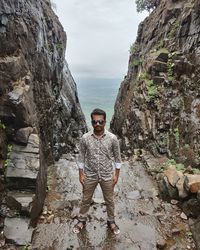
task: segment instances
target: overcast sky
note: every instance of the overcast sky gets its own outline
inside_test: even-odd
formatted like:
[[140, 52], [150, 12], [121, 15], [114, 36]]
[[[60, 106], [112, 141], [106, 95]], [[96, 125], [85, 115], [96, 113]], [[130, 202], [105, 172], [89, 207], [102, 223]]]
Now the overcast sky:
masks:
[[74, 78], [120, 78], [122, 79], [127, 72], [130, 45], [135, 41], [137, 32], [138, 24], [146, 17], [147, 13], [138, 14], [136, 11], [135, 2], [134, 0], [52, 0], [56, 5], [56, 12], [67, 34], [67, 46], [66, 57], [69, 67]]

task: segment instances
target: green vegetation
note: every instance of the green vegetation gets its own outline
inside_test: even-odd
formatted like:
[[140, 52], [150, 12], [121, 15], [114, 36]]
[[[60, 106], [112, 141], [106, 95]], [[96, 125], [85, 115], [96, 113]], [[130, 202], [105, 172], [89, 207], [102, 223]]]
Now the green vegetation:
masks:
[[32, 249], [30, 244], [28, 242], [26, 245], [20, 248], [20, 250], [27, 250]]
[[193, 236], [192, 232], [187, 232], [187, 236], [190, 238], [194, 237]]
[[131, 67], [139, 66], [142, 62], [140, 59], [134, 59], [130, 64]]
[[179, 129], [177, 128], [175, 128], [174, 131], [175, 140], [178, 147], [180, 139]]
[[140, 72], [138, 75], [138, 79], [139, 81], [142, 80], [147, 80], [148, 78], [147, 72], [145, 70], [144, 72]]
[[158, 93], [157, 87], [155, 85], [153, 81], [154, 80], [147, 80], [147, 86], [148, 100], [154, 100], [156, 96]]
[[177, 30], [180, 25], [179, 22], [175, 21], [172, 25], [170, 30], [167, 34], [167, 37], [171, 39], [176, 35]]
[[174, 75], [173, 77], [174, 73], [173, 70], [174, 64], [175, 63], [173, 63], [171, 58], [170, 57], [167, 63], [167, 72], [168, 78], [171, 82], [174, 78]]
[[195, 175], [196, 174], [200, 174], [200, 169], [196, 168], [192, 168], [192, 169]]
[[[161, 48], [165, 49], [166, 48], [162, 48], [164, 47], [164, 42], [162, 38], [157, 44], [155, 47], [156, 50], [163, 49]], [[168, 49], [166, 49], [166, 50], [167, 50]]]
[[5, 129], [6, 127], [4, 123], [2, 123], [1, 119], [0, 122], [0, 129]]
[[177, 171], [185, 171], [186, 169], [184, 165], [185, 164], [179, 163], [175, 163], [177, 162], [173, 159], [169, 159], [167, 162], [168, 168], [170, 165], [174, 165], [175, 166]]
[[58, 43], [56, 44], [56, 48], [59, 52], [63, 52], [64, 48], [62, 43]]
[[11, 161], [10, 157], [11, 155], [12, 149], [12, 145], [10, 144], [8, 144], [7, 149], [7, 158], [4, 163], [4, 169], [6, 169], [10, 163]]
[[130, 55], [131, 54], [135, 53], [138, 49], [139, 48], [138, 44], [135, 43], [131, 45], [129, 51]]
[[145, 10], [150, 11], [158, 6], [160, 2], [160, 0], [135, 0], [136, 4], [137, 12], [141, 12]]

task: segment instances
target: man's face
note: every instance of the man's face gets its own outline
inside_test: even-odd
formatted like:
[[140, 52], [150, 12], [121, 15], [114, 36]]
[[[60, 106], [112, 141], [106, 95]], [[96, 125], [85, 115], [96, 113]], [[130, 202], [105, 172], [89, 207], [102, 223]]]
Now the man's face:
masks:
[[97, 132], [103, 131], [105, 126], [106, 122], [104, 119], [104, 116], [102, 115], [93, 115], [92, 118], [92, 125], [95, 131], [99, 131]]

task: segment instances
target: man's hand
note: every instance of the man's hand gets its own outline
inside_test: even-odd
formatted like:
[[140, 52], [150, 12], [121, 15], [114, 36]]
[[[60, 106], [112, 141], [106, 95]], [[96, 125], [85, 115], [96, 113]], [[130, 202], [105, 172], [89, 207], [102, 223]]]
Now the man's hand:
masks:
[[118, 180], [118, 176], [114, 175], [113, 180], [113, 186], [115, 186], [117, 184]]
[[115, 169], [115, 174], [113, 178], [113, 189], [114, 191], [114, 186], [117, 184], [119, 176], [120, 170], [121, 169]]
[[79, 169], [79, 180], [82, 185], [84, 185], [85, 177], [85, 175], [83, 169]]

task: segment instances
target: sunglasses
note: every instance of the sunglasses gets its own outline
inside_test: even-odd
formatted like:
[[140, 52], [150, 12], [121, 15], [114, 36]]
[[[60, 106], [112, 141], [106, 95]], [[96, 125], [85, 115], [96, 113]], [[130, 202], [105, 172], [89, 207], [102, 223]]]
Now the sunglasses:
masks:
[[103, 125], [105, 121], [103, 120], [92, 120], [92, 124], [95, 125], [100, 124], [98, 125]]

